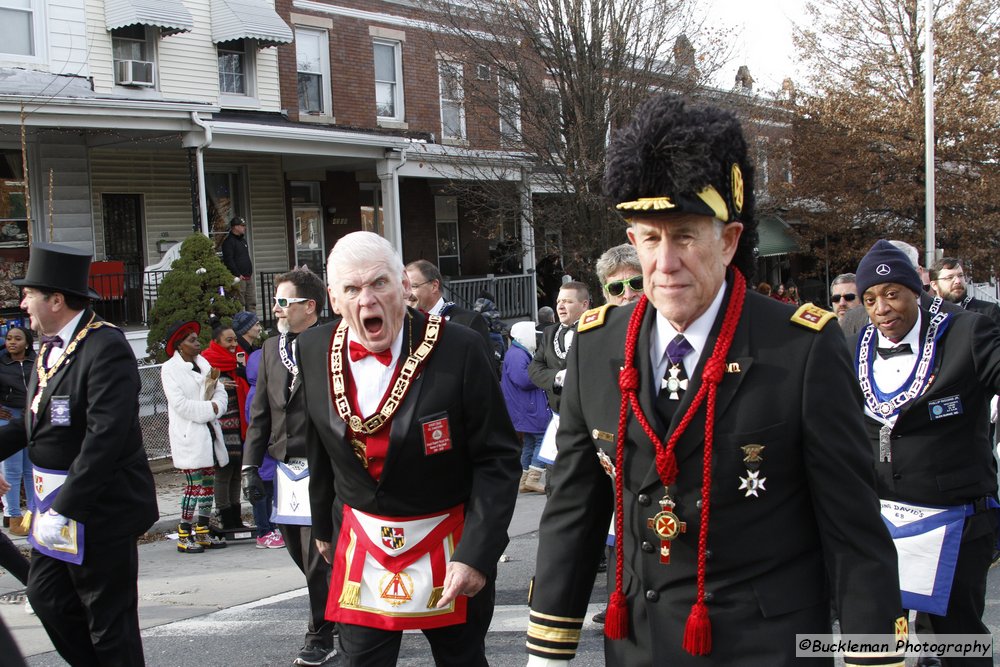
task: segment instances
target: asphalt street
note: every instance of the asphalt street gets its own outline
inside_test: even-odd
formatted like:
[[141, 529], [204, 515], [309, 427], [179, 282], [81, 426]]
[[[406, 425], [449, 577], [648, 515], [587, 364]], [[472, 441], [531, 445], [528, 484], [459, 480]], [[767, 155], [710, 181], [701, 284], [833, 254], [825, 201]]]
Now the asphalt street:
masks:
[[[172, 541], [162, 540], [140, 546], [140, 618], [147, 664], [151, 667], [290, 665], [299, 649], [308, 607], [301, 576], [283, 550], [257, 550], [252, 542], [235, 544], [225, 549], [197, 555], [177, 553]], [[486, 645], [490, 664], [499, 667], [522, 667], [526, 660], [524, 643], [528, 612], [526, 605], [527, 585], [534, 568], [538, 523], [545, 497], [521, 494], [510, 530], [511, 542], [498, 569], [496, 611]], [[32, 667], [62, 667], [66, 664], [54, 651], [36, 617], [26, 614], [23, 605], [0, 605], [0, 613]], [[604, 575], [598, 575], [578, 657], [573, 662], [573, 667], [604, 666], [602, 628], [588, 621], [591, 615], [602, 608], [607, 597]], [[428, 645], [419, 632], [404, 636], [399, 666], [421, 667], [433, 664]], [[1000, 631], [1000, 578], [994, 568], [990, 578], [986, 615], [991, 631]], [[0, 593], [15, 589], [18, 583], [6, 574], [0, 577]], [[327, 663], [335, 667], [341, 662], [337, 659]]]

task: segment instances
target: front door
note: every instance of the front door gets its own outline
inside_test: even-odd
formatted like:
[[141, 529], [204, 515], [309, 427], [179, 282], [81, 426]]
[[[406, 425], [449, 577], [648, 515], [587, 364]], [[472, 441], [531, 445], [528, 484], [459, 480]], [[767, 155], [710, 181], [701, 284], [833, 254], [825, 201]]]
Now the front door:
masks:
[[103, 283], [95, 288], [107, 298], [100, 303], [99, 313], [107, 319], [126, 323], [143, 321], [141, 290], [142, 286], [142, 272], [144, 268], [142, 198], [141, 194], [102, 194], [105, 248], [105, 255], [108, 262], [121, 262], [121, 274], [109, 275], [96, 279]]

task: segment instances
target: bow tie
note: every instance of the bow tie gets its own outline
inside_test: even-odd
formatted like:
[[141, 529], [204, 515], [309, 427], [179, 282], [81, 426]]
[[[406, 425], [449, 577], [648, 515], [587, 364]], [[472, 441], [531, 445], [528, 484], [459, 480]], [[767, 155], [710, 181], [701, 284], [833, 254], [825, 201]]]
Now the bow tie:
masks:
[[388, 348], [380, 352], [372, 352], [359, 343], [352, 341], [349, 344], [349, 353], [352, 362], [356, 362], [370, 355], [374, 357], [384, 366], [389, 366], [392, 359], [392, 351]]
[[878, 347], [877, 350], [878, 355], [883, 359], [888, 359], [894, 356], [906, 354], [912, 354], [912, 350], [910, 344], [904, 343], [897, 346], [888, 348]]
[[45, 335], [41, 335], [41, 345], [49, 345], [53, 347], [57, 347], [62, 348], [64, 343], [62, 338], [57, 335], [51, 336]]

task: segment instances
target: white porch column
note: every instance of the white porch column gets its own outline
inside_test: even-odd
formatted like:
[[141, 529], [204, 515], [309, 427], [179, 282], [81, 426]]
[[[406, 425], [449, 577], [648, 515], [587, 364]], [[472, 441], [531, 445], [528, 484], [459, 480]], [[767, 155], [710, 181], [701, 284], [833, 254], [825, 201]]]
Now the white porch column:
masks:
[[402, 243], [402, 226], [400, 212], [399, 183], [398, 171], [406, 162], [406, 151], [387, 150], [385, 159], [376, 160], [376, 169], [380, 184], [383, 219], [382, 223], [383, 235], [392, 245], [402, 258], [403, 254]]
[[530, 168], [522, 167], [520, 180], [517, 186], [520, 200], [520, 218], [522, 250], [522, 265], [524, 274], [531, 275], [529, 301], [533, 321], [537, 322], [538, 318], [537, 293], [537, 284], [534, 231], [533, 224], [533, 211]]

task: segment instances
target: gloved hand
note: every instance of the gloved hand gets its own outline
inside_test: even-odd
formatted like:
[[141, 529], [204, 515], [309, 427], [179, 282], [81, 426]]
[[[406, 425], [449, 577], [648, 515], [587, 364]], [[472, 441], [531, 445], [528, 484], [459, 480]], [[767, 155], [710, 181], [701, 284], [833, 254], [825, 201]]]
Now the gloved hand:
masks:
[[554, 386], [561, 389], [563, 386], [566, 373], [566, 368], [557, 372], [554, 379]]
[[68, 544], [69, 540], [63, 536], [62, 531], [69, 524], [69, 519], [51, 509], [46, 512], [42, 513], [36, 515], [33, 520], [36, 525], [34, 532], [37, 539], [47, 546], [51, 546], [59, 544]]
[[242, 471], [242, 484], [243, 496], [247, 501], [252, 503], [264, 499], [266, 493], [263, 481], [260, 476], [258, 467], [254, 466], [247, 466]]

